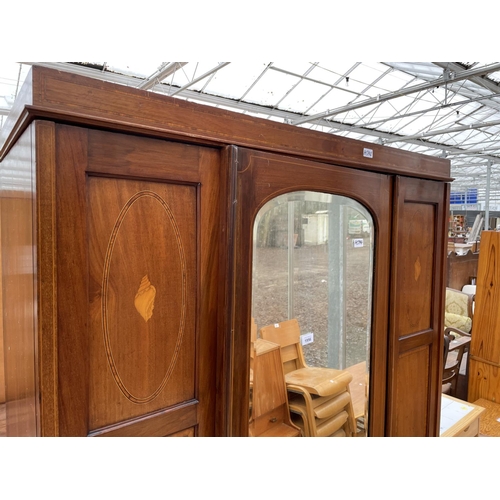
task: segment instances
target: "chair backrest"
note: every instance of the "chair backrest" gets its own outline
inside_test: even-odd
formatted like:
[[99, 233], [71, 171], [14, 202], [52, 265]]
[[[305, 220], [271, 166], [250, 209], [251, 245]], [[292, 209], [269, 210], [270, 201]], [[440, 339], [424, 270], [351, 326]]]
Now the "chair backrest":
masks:
[[260, 335], [263, 339], [281, 345], [281, 355], [285, 374], [290, 372], [307, 366], [303, 354], [302, 348], [300, 342], [300, 328], [297, 319], [292, 319], [260, 328]]
[[446, 371], [446, 364], [449, 351], [450, 340], [450, 336], [445, 334], [444, 336], [443, 363], [442, 387], [442, 392], [448, 395], [451, 389], [451, 384], [450, 379], [453, 378], [449, 376]]
[[442, 382], [445, 384], [451, 381], [453, 386], [450, 394], [455, 395], [457, 382], [465, 350], [470, 342], [470, 336], [465, 336], [457, 340], [451, 335], [447, 335], [445, 332], [444, 338], [445, 342], [444, 355], [443, 377]]
[[451, 327], [456, 328], [470, 334], [472, 329], [473, 311], [473, 296], [458, 290], [448, 288], [446, 289], [445, 312], [445, 327]]

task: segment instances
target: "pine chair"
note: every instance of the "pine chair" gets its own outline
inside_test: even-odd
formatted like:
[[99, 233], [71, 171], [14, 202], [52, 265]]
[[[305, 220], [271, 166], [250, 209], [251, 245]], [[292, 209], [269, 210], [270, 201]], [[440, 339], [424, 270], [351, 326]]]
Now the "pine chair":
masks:
[[306, 364], [300, 342], [300, 328], [296, 318], [279, 323], [266, 326], [260, 329], [261, 338], [280, 345], [290, 410], [296, 416], [296, 422], [302, 429], [305, 436], [326, 436], [341, 435], [354, 436], [356, 432], [356, 426], [353, 414], [349, 385], [353, 377], [348, 371], [321, 367], [310, 367]]
[[253, 385], [253, 396], [249, 426], [249, 436], [274, 437], [297, 437], [301, 434], [300, 429], [291, 422], [287, 398], [287, 394], [279, 345], [258, 338], [252, 345]]

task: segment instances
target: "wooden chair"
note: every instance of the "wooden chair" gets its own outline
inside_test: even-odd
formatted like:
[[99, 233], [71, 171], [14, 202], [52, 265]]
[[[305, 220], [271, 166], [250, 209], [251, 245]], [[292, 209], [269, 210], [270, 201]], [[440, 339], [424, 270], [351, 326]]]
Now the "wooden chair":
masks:
[[451, 334], [456, 337], [466, 335], [470, 336], [472, 329], [474, 296], [451, 288], [446, 288], [445, 311], [445, 322], [444, 324], [447, 334]]
[[302, 429], [305, 436], [330, 436], [337, 435], [356, 436], [356, 429], [349, 386], [353, 376], [348, 371], [321, 367], [310, 367], [306, 365], [300, 341], [300, 329], [296, 318], [283, 322], [266, 326], [260, 329], [261, 338], [280, 345], [290, 410], [295, 416], [295, 421]]
[[471, 340], [470, 336], [464, 336], [456, 339], [453, 335], [445, 333], [445, 353], [443, 373], [443, 389], [447, 389], [445, 393], [456, 397], [456, 393], [458, 378], [460, 373], [460, 369], [465, 352], [468, 348]]
[[253, 344], [252, 364], [253, 368], [253, 397], [249, 427], [249, 436], [266, 437], [295, 437], [300, 436], [300, 429], [291, 422], [287, 398], [287, 394], [279, 345], [258, 338]]
[[443, 372], [442, 389], [442, 393], [445, 394], [449, 395], [451, 387], [451, 383], [445, 375], [446, 369], [446, 363], [449, 351], [450, 337], [450, 336], [445, 334], [444, 336], [443, 359]]
[[[471, 336], [473, 321], [473, 310], [474, 296], [451, 288], [446, 288], [445, 313], [445, 336], [450, 336], [450, 342], [449, 351], [445, 365], [445, 378], [451, 378], [451, 387], [449, 395], [456, 396], [458, 378], [462, 375], [467, 383], [468, 377], [468, 354]], [[458, 370], [455, 370], [455, 366], [458, 362]]]

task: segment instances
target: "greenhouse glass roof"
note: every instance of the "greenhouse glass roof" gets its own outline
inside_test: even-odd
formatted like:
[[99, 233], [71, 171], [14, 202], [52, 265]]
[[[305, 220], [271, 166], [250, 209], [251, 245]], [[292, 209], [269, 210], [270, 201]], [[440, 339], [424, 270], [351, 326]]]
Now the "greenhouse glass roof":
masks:
[[337, 135], [382, 144], [386, 146], [451, 159], [453, 181], [452, 192], [478, 191], [478, 201], [484, 201], [489, 188], [489, 205], [500, 205], [500, 62], [494, 62], [254, 62], [97, 62], [24, 62], [0, 63], [0, 123], [1, 127], [32, 64], [51, 67], [191, 101]]

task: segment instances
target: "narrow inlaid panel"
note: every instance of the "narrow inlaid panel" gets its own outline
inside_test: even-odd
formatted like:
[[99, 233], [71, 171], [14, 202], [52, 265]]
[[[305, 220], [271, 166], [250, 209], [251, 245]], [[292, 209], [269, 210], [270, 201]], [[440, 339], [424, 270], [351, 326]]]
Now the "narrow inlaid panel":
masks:
[[400, 236], [403, 240], [402, 245], [403, 250], [400, 254], [399, 278], [404, 286], [404, 297], [399, 297], [401, 310], [398, 316], [398, 333], [400, 337], [432, 328], [432, 305], [435, 250], [434, 229], [436, 223], [435, 208], [432, 204], [406, 202], [403, 207], [401, 232]]
[[196, 188], [191, 186], [131, 180], [90, 177], [88, 181], [89, 203], [90, 304], [91, 318], [91, 375], [90, 428], [95, 429], [189, 400], [194, 397], [195, 363], [196, 255]]

